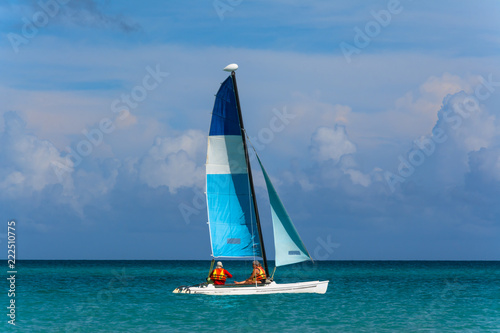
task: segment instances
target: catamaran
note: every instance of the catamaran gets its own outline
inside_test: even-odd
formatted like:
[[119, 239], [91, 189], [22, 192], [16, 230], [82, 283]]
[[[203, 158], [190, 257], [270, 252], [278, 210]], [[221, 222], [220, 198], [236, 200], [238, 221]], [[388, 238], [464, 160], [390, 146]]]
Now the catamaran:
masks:
[[[215, 258], [262, 258], [267, 278], [269, 272], [253, 181], [247, 142], [240, 105], [235, 73], [238, 68], [237, 64], [230, 64], [223, 69], [231, 73], [220, 87], [216, 95], [210, 126], [206, 166], [206, 192], [210, 235], [212, 251], [212, 267]], [[275, 248], [275, 268], [281, 266], [312, 260], [278, 195], [256, 152], [255, 153], [265, 180], [269, 196], [272, 216]], [[214, 285], [210, 283], [203, 283], [192, 286], [182, 286], [175, 289], [173, 293], [207, 294], [212, 295], [242, 295], [288, 293], [314, 293], [325, 294], [329, 281], [315, 281], [279, 284], [273, 280], [274, 274], [263, 283]]]

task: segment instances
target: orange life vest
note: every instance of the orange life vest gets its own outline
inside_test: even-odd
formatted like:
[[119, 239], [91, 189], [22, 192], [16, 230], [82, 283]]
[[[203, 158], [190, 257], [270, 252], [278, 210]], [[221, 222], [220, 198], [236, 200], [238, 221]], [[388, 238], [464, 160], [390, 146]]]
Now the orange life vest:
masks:
[[226, 276], [223, 268], [218, 268], [214, 269], [211, 275], [212, 275], [213, 280], [221, 281], [225, 281], [226, 280]]
[[259, 271], [259, 273], [254, 277], [254, 281], [260, 281], [265, 279], [266, 277], [266, 275], [264, 269], [262, 267], [258, 266], [257, 268]]

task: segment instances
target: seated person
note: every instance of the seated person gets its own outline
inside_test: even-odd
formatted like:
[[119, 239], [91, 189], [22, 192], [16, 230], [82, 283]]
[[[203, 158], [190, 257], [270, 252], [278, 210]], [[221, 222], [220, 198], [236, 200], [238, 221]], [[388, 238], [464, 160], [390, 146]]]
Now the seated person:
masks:
[[236, 284], [251, 284], [260, 283], [264, 282], [266, 278], [266, 274], [260, 263], [258, 261], [254, 261], [253, 264], [253, 271], [251, 275], [247, 280], [239, 282], [235, 281], [233, 282]]
[[210, 279], [214, 282], [215, 285], [224, 285], [227, 277], [233, 278], [232, 277], [232, 275], [227, 270], [223, 269], [223, 267], [222, 262], [218, 261], [216, 265], [216, 268], [212, 271], [210, 275]]

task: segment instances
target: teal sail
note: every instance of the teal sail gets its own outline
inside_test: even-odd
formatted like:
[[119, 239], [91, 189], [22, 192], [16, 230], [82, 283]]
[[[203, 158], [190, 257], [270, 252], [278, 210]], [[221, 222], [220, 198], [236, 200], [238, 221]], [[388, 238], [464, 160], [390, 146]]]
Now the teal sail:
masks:
[[308, 252], [283, 205], [273, 185], [258, 156], [256, 155], [262, 170], [265, 180], [269, 196], [272, 214], [275, 249], [275, 263], [276, 267], [305, 261], [312, 260]]
[[260, 238], [257, 230], [255, 210], [251, 194], [240, 123], [232, 77], [230, 75], [222, 84], [217, 93], [213, 110], [208, 142], [206, 169], [206, 186], [207, 204], [212, 250], [213, 257], [246, 257], [261, 256]]

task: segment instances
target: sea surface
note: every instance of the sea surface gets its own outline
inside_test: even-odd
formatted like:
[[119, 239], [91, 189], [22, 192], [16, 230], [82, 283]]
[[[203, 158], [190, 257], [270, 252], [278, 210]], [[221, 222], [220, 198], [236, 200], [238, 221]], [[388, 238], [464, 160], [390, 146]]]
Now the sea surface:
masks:
[[[172, 290], [181, 285], [192, 285], [205, 281], [211, 261], [17, 261], [16, 290], [16, 329], [7, 323], [9, 299], [4, 288], [2, 321], [0, 331], [39, 332], [297, 332], [500, 332], [500, 262], [352, 261], [327, 261], [278, 267], [274, 279], [279, 283], [315, 280], [331, 280], [326, 294], [285, 294], [242, 296], [217, 296], [173, 294]], [[226, 261], [223, 266], [238, 280], [246, 279], [251, 271], [251, 261]]]

